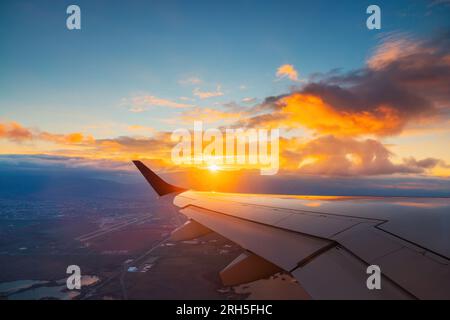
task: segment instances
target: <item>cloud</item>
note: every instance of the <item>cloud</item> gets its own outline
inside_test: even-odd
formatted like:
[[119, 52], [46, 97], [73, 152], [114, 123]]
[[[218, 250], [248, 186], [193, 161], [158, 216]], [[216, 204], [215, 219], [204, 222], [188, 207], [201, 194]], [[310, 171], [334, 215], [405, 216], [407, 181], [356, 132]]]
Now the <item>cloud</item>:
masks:
[[246, 125], [253, 126], [295, 128], [299, 125], [310, 129], [322, 134], [334, 134], [350, 136], [357, 136], [363, 134], [370, 134], [383, 135], [396, 133], [403, 120], [395, 111], [389, 108], [381, 106], [373, 111], [353, 112], [354, 113], [341, 112], [333, 106], [324, 102], [323, 98], [310, 94], [294, 93], [288, 96], [280, 98], [277, 102], [279, 110], [273, 113], [267, 113], [254, 117]]
[[138, 106], [134, 106], [130, 108], [129, 111], [133, 113], [141, 113], [146, 111], [149, 109], [146, 107]]
[[196, 77], [187, 77], [189, 78], [182, 79], [177, 82], [181, 85], [198, 85], [202, 83], [203, 82], [200, 78]]
[[286, 78], [286, 77], [293, 81], [298, 81], [298, 73], [294, 66], [290, 64], [284, 64], [278, 68], [276, 73], [276, 77], [280, 79], [282, 78]]
[[196, 100], [193, 98], [182, 96], [178, 98], [183, 101], [191, 101], [191, 102]]
[[194, 106], [191, 104], [182, 103], [167, 99], [161, 98], [151, 95], [142, 95], [140, 96], [136, 96], [129, 99], [123, 99], [123, 105], [129, 106], [129, 111], [136, 113], [147, 111], [150, 107], [158, 107], [181, 108], [188, 108]]
[[198, 88], [195, 88], [193, 91], [193, 95], [196, 96], [201, 99], [205, 99], [222, 96], [225, 94], [221, 91], [221, 86], [217, 86], [216, 90], [214, 91], [202, 91]]
[[241, 100], [244, 103], [251, 104], [256, 102], [257, 100], [256, 98], [252, 97], [246, 97]]
[[56, 134], [46, 132], [42, 132], [36, 129], [27, 128], [16, 122], [10, 122], [8, 123], [0, 123], [0, 139], [6, 139], [13, 142], [22, 142], [26, 141], [37, 140], [55, 143], [64, 144], [86, 144], [94, 142], [96, 140], [91, 136], [80, 133]]
[[95, 142], [94, 136], [89, 135], [85, 135], [81, 133], [60, 134], [56, 134], [45, 132], [34, 133], [34, 138], [45, 141], [60, 144], [91, 144]]
[[153, 128], [137, 125], [127, 127], [129, 130], [139, 132], [152, 132], [152, 136], [148, 137], [132, 136], [134, 137], [124, 136], [107, 139], [96, 139], [92, 136], [81, 133], [60, 134], [26, 128], [15, 122], [9, 123], [0, 123], [0, 138], [5, 139], [19, 144], [24, 141], [37, 142], [49, 142], [55, 144], [58, 149], [48, 147], [48, 145], [34, 144], [36, 153], [51, 153], [55, 156], [65, 156], [96, 159], [111, 159], [123, 161], [125, 159], [146, 157], [150, 159], [155, 158], [161, 158], [170, 161], [170, 154], [173, 143], [170, 138], [171, 132], [153, 132]]
[[16, 142], [22, 142], [27, 140], [31, 140], [33, 136], [32, 132], [28, 129], [24, 127], [20, 124], [16, 122], [10, 122], [8, 123], [0, 123], [0, 138], [8, 139], [8, 140]]
[[285, 149], [283, 156], [284, 160], [291, 164], [296, 164], [298, 173], [319, 175], [338, 176], [375, 175], [400, 174], [422, 174], [438, 166], [448, 167], [443, 160], [432, 158], [417, 160], [411, 157], [398, 164], [392, 162], [391, 158], [393, 155], [385, 146], [378, 141], [372, 139], [360, 140], [349, 138], [330, 136], [323, 136], [296, 146], [294, 150]]
[[[106, 139], [95, 139], [91, 136], [79, 133], [65, 134], [59, 134], [44, 132], [35, 131], [31, 134], [33, 142], [49, 142], [54, 143], [57, 148], [50, 147], [40, 144], [35, 144], [34, 153], [43, 153], [54, 156], [63, 156], [88, 160], [98, 160], [117, 161], [121, 162], [136, 159], [151, 159], [158, 160], [159, 167], [165, 167], [169, 168], [173, 166], [170, 159], [171, 151], [173, 144], [170, 138], [170, 132], [152, 132], [152, 136], [123, 136]], [[137, 132], [146, 132], [151, 129], [147, 127], [135, 126], [129, 130], [134, 130]]]
[[369, 135], [382, 136], [399, 134], [408, 123], [440, 118], [449, 119], [450, 112], [450, 31], [436, 38], [426, 41], [413, 39], [404, 35], [391, 35], [384, 40], [369, 59], [366, 67], [345, 74], [333, 73], [324, 76], [318, 81], [306, 84], [301, 89], [291, 93], [266, 99], [261, 108], [270, 111], [264, 114], [243, 121], [250, 126], [266, 125], [293, 128], [304, 126], [320, 134], [331, 134], [349, 136]]
[[244, 111], [239, 112], [227, 111], [223, 111], [215, 109], [209, 108], [195, 108], [182, 113], [179, 120], [183, 123], [193, 124], [194, 121], [202, 121], [206, 123], [212, 123], [222, 121], [228, 122], [232, 122], [236, 121], [245, 115]]
[[397, 61], [407, 59], [411, 56], [417, 53], [422, 53], [433, 54], [434, 49], [423, 45], [423, 43], [413, 39], [406, 34], [398, 34], [394, 33], [384, 37], [380, 45], [375, 50], [374, 54], [368, 59], [367, 64], [370, 69], [379, 70], [389, 67], [389, 65]]
[[[402, 174], [436, 174], [434, 170], [439, 168], [448, 170], [450, 166], [440, 159], [434, 158], [416, 159], [412, 157], [406, 158], [397, 164], [392, 161], [394, 155], [380, 142], [372, 139], [360, 140], [349, 137], [340, 137], [329, 135], [316, 138], [309, 141], [297, 138], [280, 138], [280, 162], [282, 171], [299, 174], [334, 176], [344, 176]], [[74, 158], [81, 158], [87, 161], [102, 159], [110, 161], [129, 161], [133, 159], [149, 159], [155, 161], [158, 167], [167, 169], [174, 168], [171, 158], [171, 152], [174, 145], [170, 132], [159, 132], [147, 127], [137, 125], [129, 127], [130, 131], [143, 132], [151, 132], [152, 136], [123, 136], [106, 139], [95, 139], [91, 136], [80, 133], [58, 134], [28, 129], [15, 122], [15, 130], [26, 134], [11, 134], [12, 130], [8, 129], [8, 135], [4, 128], [11, 128], [10, 124], [0, 124], [2, 137], [10, 140], [20, 145], [22, 141], [41, 141], [54, 143], [58, 148], [49, 148], [44, 145], [36, 146], [35, 153], [44, 153], [54, 156], [66, 156]], [[224, 121], [234, 121], [245, 115], [237, 113], [227, 112], [207, 108], [188, 110], [181, 118], [190, 124], [195, 120], [202, 120], [207, 122]]]
[[133, 157], [133, 155], [139, 156], [147, 155], [151, 155], [154, 157], [158, 157], [165, 158], [170, 157], [170, 151], [173, 146], [171, 141], [169, 132], [158, 132], [150, 137], [135, 137], [123, 136], [114, 138], [97, 140], [94, 146], [96, 150], [96, 152], [105, 153], [113, 152], [118, 158], [126, 158]]
[[404, 163], [410, 167], [414, 167], [426, 169], [430, 169], [434, 168], [438, 166], [444, 168], [450, 168], [450, 165], [446, 164], [444, 160], [433, 158], [428, 158], [421, 160], [416, 160], [414, 157], [404, 158]]
[[128, 130], [132, 132], [141, 133], [152, 134], [156, 132], [156, 131], [154, 128], [146, 126], [138, 125], [130, 125], [129, 127], [128, 125]]

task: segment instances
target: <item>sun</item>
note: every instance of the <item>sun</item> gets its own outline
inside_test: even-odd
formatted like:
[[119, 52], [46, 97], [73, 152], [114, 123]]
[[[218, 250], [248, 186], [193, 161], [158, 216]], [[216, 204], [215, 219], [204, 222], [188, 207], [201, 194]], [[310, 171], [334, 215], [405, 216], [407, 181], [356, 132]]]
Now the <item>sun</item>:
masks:
[[213, 172], [218, 172], [216, 171], [220, 170], [220, 167], [214, 164], [213, 165], [209, 165], [208, 168], [209, 170]]

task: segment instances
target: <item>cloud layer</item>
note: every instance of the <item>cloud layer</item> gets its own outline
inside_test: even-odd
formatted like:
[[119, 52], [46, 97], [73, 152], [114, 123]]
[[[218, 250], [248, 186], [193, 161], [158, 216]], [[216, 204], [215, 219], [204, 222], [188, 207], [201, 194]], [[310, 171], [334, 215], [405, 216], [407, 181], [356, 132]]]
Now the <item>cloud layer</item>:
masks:
[[[314, 76], [314, 80], [285, 94], [266, 98], [263, 103], [246, 107], [230, 103], [222, 110], [209, 107], [199, 107], [150, 95], [137, 96], [125, 101], [132, 112], [142, 112], [151, 107], [164, 107], [180, 109], [178, 123], [193, 123], [196, 119], [211, 123], [221, 121], [232, 127], [265, 128], [284, 128], [292, 134], [280, 141], [281, 170], [305, 175], [356, 176], [399, 174], [428, 174], [437, 168], [449, 169], [449, 165], [441, 159], [426, 156], [422, 159], [408, 157], [395, 161], [395, 156], [383, 142], [384, 137], [400, 134], [407, 126], [435, 124], [439, 126], [450, 121], [450, 32], [427, 41], [414, 39], [406, 35], [393, 34], [385, 38], [369, 58], [363, 68], [346, 73], [336, 72]], [[30, 144], [55, 144], [51, 151], [36, 147], [36, 153], [46, 153], [88, 159], [104, 159], [122, 162], [137, 158], [151, 160], [155, 168], [173, 168], [170, 153], [175, 143], [170, 139], [170, 132], [159, 132], [151, 128], [139, 126], [129, 127], [132, 133], [142, 133], [147, 136], [126, 136], [98, 139], [80, 132], [59, 134], [26, 127], [16, 122], [0, 122], [0, 138], [19, 146]], [[277, 76], [297, 81], [298, 73], [292, 65], [283, 65], [277, 71]], [[202, 91], [197, 87], [192, 93], [201, 100], [224, 95], [219, 85], [215, 91]], [[308, 139], [295, 137], [295, 129], [306, 129], [312, 133]], [[243, 102], [250, 104], [256, 100], [247, 97]], [[189, 81], [194, 86], [196, 81]]]

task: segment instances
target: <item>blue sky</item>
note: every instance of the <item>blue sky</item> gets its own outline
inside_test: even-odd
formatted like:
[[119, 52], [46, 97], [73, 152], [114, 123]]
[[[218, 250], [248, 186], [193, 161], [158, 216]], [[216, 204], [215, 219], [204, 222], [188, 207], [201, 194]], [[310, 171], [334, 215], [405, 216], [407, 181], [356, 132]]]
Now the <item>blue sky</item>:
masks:
[[[177, 116], [181, 110], [157, 107], [145, 113], [130, 113], [121, 103], [134, 95], [145, 94], [180, 102], [179, 97], [193, 98], [192, 92], [196, 87], [203, 91], [215, 91], [219, 85], [224, 96], [192, 102], [201, 107], [221, 108], [221, 104], [249, 97], [260, 99], [286, 92], [292, 84], [288, 81], [275, 81], [275, 71], [282, 64], [293, 64], [303, 79], [316, 72], [327, 72], [335, 68], [350, 70], [362, 66], [382, 35], [392, 32], [407, 32], [423, 35], [448, 24], [448, 12], [431, 5], [432, 1], [376, 1], [382, 10], [382, 31], [369, 31], [365, 26], [366, 16], [365, 9], [373, 2], [365, 1], [236, 1], [2, 1], [0, 5], [0, 33], [2, 41], [0, 83], [0, 118], [17, 121], [27, 126], [41, 127], [51, 131], [66, 132], [77, 130], [89, 130], [98, 137], [110, 136], [111, 132], [97, 129], [103, 125], [124, 123], [151, 126], [159, 130], [167, 129], [167, 124], [158, 120]], [[68, 31], [65, 26], [65, 9], [70, 4], [79, 4], [82, 12], [82, 31]], [[203, 80], [198, 85], [188, 85], [179, 83], [193, 77]], [[117, 126], [115, 135], [121, 135], [121, 128]]]

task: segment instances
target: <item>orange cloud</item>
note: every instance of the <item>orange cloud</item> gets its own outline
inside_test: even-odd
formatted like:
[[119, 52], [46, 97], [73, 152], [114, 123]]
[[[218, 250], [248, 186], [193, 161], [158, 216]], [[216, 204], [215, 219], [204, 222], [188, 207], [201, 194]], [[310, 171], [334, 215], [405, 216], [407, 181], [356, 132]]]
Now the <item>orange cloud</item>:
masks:
[[91, 144], [95, 142], [95, 139], [91, 136], [86, 136], [81, 133], [59, 134], [54, 134], [46, 132], [40, 132], [42, 133], [35, 134], [35, 138], [42, 140], [59, 144]]
[[21, 142], [26, 140], [30, 140], [34, 137], [30, 130], [24, 127], [20, 124], [16, 122], [8, 122], [10, 123], [5, 123], [1, 124], [0, 122], [0, 138], [5, 138], [9, 140], [17, 142]]
[[152, 134], [156, 132], [156, 131], [154, 128], [146, 126], [138, 125], [131, 125], [127, 127], [129, 131], [133, 132], [140, 133]]
[[277, 69], [276, 75], [278, 78], [282, 78], [286, 77], [293, 81], [298, 81], [298, 73], [294, 66], [290, 64], [284, 64]]
[[45, 132], [41, 132], [37, 130], [33, 130], [24, 127], [20, 124], [16, 122], [11, 122], [7, 123], [0, 123], [0, 138], [6, 139], [15, 142], [20, 142], [32, 140], [38, 140], [56, 143], [59, 144], [91, 144], [96, 140], [91, 136], [87, 136], [80, 133], [60, 134], [56, 134]]
[[280, 99], [279, 103], [282, 107], [279, 113], [284, 117], [277, 123], [290, 128], [294, 128], [299, 125], [312, 129], [319, 133], [326, 134], [332, 134], [354, 136], [365, 134], [386, 135], [396, 133], [403, 124], [400, 116], [396, 110], [384, 106], [380, 106], [372, 111], [349, 112], [337, 110], [325, 102], [319, 97], [312, 95], [297, 93]]
[[381, 106], [369, 111], [368, 110], [352, 112], [339, 109], [327, 103], [319, 96], [311, 94], [298, 93], [294, 93], [290, 95], [281, 97], [275, 102], [274, 112], [270, 113], [266, 113], [247, 119], [241, 120], [241, 124], [252, 127], [274, 127], [292, 129], [303, 127], [310, 129], [319, 134], [332, 134], [342, 136], [348, 136], [371, 135], [384, 136], [399, 133], [405, 122], [397, 110], [386, 106]]

